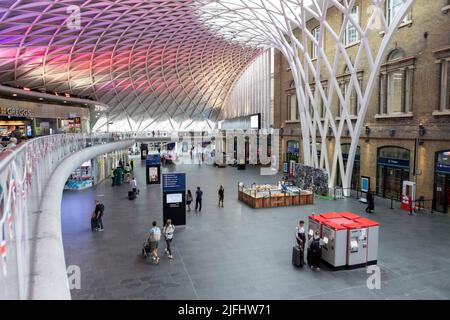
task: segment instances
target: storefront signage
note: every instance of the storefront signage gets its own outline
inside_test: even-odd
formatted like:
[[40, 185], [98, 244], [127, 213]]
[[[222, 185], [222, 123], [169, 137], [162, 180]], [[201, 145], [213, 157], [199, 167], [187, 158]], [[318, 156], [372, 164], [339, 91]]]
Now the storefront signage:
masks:
[[26, 109], [11, 107], [0, 107], [0, 114], [2, 115], [18, 117], [30, 117], [32, 116], [32, 112], [31, 109]]
[[299, 154], [299, 148], [292, 147], [288, 147], [287, 153]]
[[[342, 154], [343, 160], [343, 161], [347, 161], [349, 157], [349, 155], [344, 153]], [[353, 161], [360, 161], [360, 155], [358, 154], [355, 155], [355, 160]]]
[[388, 158], [379, 157], [381, 158], [378, 158], [378, 164], [391, 167], [396, 167], [409, 169], [410, 164], [409, 161], [409, 160], [400, 159]]
[[438, 162], [436, 165], [436, 171], [439, 172], [443, 173], [450, 174], [450, 166], [449, 164], [445, 164], [441, 163]]

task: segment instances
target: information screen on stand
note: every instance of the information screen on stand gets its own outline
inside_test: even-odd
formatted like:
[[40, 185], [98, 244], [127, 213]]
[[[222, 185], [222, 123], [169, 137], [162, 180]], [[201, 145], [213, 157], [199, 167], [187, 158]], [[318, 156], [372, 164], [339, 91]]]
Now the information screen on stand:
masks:
[[186, 191], [186, 173], [162, 173], [163, 215], [164, 223], [169, 219], [171, 219], [174, 225], [185, 225], [186, 223], [185, 195]]

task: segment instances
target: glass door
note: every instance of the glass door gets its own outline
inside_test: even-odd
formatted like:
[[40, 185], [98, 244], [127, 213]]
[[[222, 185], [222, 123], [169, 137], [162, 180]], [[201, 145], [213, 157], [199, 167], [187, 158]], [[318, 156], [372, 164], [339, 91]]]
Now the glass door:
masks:
[[450, 195], [450, 175], [438, 174], [436, 174], [436, 178], [435, 201], [435, 210], [439, 212], [445, 213], [449, 213]]
[[400, 200], [402, 188], [403, 181], [408, 179], [409, 173], [408, 171], [400, 168], [389, 167], [385, 166], [380, 166], [379, 175], [379, 180], [378, 192], [382, 197], [389, 198], [393, 197], [395, 200]]

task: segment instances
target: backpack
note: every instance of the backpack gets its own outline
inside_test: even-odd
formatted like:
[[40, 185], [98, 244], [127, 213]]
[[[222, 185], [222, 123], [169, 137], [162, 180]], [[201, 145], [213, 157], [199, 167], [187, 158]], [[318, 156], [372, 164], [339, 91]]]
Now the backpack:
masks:
[[311, 244], [311, 247], [310, 248], [313, 253], [316, 253], [320, 251], [320, 239], [314, 239]]

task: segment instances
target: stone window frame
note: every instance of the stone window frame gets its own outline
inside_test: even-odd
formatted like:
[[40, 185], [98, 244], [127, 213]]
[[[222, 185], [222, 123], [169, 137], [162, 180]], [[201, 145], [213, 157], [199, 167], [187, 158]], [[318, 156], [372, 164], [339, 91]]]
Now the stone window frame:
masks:
[[[289, 89], [286, 90], [287, 102], [287, 112], [286, 123], [295, 123], [299, 122], [300, 115], [299, 114], [299, 108], [298, 101], [295, 88], [295, 84], [294, 80], [292, 80], [289, 85]], [[295, 98], [296, 106], [296, 119], [292, 119], [291, 116], [292, 101], [293, 97]]]
[[435, 64], [437, 64], [439, 72], [439, 82], [438, 86], [439, 90], [439, 96], [438, 103], [433, 114], [434, 116], [445, 115], [450, 115], [450, 66], [450, 46], [437, 50], [433, 52], [436, 58]]
[[[360, 36], [356, 29], [356, 27], [348, 21], [346, 27], [345, 25], [344, 37], [343, 42], [345, 47], [349, 47], [359, 43], [360, 41]], [[356, 36], [356, 40], [351, 42], [348, 42], [348, 31], [350, 28], [354, 28], [355, 30]], [[350, 9], [352, 10], [356, 8], [357, 12], [356, 11], [357, 19], [357, 23], [359, 26], [361, 19], [360, 5], [358, 4], [354, 4], [354, 6]], [[344, 20], [344, 14], [342, 17], [343, 17]]]
[[443, 14], [447, 14], [450, 10], [450, 0], [448, 0], [446, 5], [443, 5], [445, 6], [441, 9], [443, 13]]
[[[319, 117], [321, 121], [325, 121], [326, 110], [324, 102], [319, 92], [319, 97], [321, 104], [321, 109], [318, 111], [320, 112]], [[314, 121], [314, 112], [312, 104], [312, 100], [308, 99], [308, 103], [309, 111], [311, 115], [311, 120]], [[325, 93], [326, 94], [327, 94], [328, 84], [328, 80], [322, 80], [321, 83], [322, 88]], [[310, 84], [311, 91], [313, 96], [315, 95], [316, 85], [315, 81]]]
[[[416, 56], [405, 57], [393, 60], [388, 60], [392, 55], [400, 50], [404, 54], [403, 50], [397, 48], [391, 51], [385, 64], [381, 66], [379, 77], [378, 109], [375, 118], [379, 119], [383, 118], [404, 117], [413, 117], [413, 107], [414, 95], [413, 88]], [[398, 71], [403, 71], [402, 94], [402, 112], [389, 113], [387, 89], [388, 91], [388, 74]]]
[[[311, 60], [314, 60], [318, 58], [318, 48], [319, 47], [315, 46], [314, 42], [311, 41], [311, 53], [310, 51]], [[322, 33], [321, 27], [322, 26], [318, 25], [310, 30], [313, 37], [314, 37], [317, 41], [320, 36], [321, 31]], [[315, 31], [318, 30], [319, 30], [318, 34], [316, 36]], [[323, 37], [322, 40], [323, 42]]]
[[[402, 22], [401, 23], [400, 27], [412, 24], [413, 21], [412, 8], [410, 10], [404, 18]], [[386, 21], [389, 26], [391, 23], [391, 17], [389, 7], [390, 3], [396, 0], [386, 0], [385, 3], [385, 11]]]

